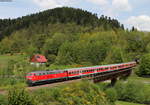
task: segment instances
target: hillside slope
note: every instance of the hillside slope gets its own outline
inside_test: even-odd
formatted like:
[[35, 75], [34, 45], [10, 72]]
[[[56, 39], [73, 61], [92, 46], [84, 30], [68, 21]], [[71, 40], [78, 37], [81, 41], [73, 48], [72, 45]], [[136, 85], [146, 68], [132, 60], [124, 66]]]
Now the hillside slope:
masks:
[[63, 8], [58, 8], [52, 9], [37, 13], [21, 17], [14, 19], [0, 19], [0, 40], [5, 37], [3, 36], [8, 36], [12, 33], [18, 30], [22, 29], [27, 28], [34, 24], [39, 25], [45, 25], [59, 23], [64, 23], [62, 24], [70, 23], [74, 23], [78, 25], [86, 26], [90, 26], [94, 27], [101, 26], [105, 28], [106, 30], [109, 26], [109, 28], [123, 28], [123, 25], [120, 25], [120, 24], [117, 20], [106, 17], [105, 18], [102, 14], [101, 18], [98, 18], [96, 14], [93, 14], [87, 11], [80, 9], [71, 8], [67, 7], [61, 7]]

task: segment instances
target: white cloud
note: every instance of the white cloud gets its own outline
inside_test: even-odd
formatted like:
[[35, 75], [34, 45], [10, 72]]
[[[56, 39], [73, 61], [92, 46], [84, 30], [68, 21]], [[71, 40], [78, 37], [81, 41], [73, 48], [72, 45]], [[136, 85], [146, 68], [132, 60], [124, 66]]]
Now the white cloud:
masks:
[[131, 5], [130, 5], [128, 0], [113, 0], [112, 3], [112, 8], [117, 11], [130, 11], [131, 9]]
[[119, 13], [124, 12], [128, 12], [132, 10], [132, 8], [128, 0], [112, 0], [112, 2], [110, 6], [108, 7], [110, 8], [106, 8], [105, 13], [106, 11], [106, 15], [113, 17], [119, 16], [118, 15]]
[[119, 13], [124, 12], [128, 12], [132, 10], [132, 6], [130, 5], [129, 0], [86, 0], [88, 1], [95, 4], [99, 5], [99, 9], [103, 11], [103, 15], [104, 14], [108, 16], [114, 17], [118, 16]]
[[88, 1], [98, 5], [102, 5], [100, 6], [104, 5], [107, 5], [109, 3], [108, 0], [86, 0]]
[[33, 0], [34, 4], [35, 3], [43, 9], [48, 9], [52, 8], [65, 6], [74, 2], [74, 0]]
[[125, 21], [125, 24], [128, 24], [129, 26], [133, 26], [137, 28], [139, 30], [146, 31], [150, 31], [150, 16], [144, 15], [140, 15], [142, 16], [139, 16], [135, 17], [137, 16], [132, 16]]

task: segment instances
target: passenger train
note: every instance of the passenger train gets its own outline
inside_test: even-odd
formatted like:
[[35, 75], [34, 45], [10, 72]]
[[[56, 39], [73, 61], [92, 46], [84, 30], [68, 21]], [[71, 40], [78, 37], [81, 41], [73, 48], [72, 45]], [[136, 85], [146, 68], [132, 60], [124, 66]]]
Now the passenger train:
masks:
[[76, 68], [60, 70], [42, 71], [38, 71], [27, 73], [26, 77], [27, 81], [27, 84], [30, 86], [35, 85], [33, 84], [39, 83], [51, 81], [62, 80], [68, 80], [74, 78], [79, 78], [87, 76], [90, 76], [94, 74], [108, 72], [112, 72], [118, 70], [123, 70], [129, 68], [135, 67], [137, 63], [138, 62], [133, 61], [133, 62], [122, 63], [118, 64], [105, 65], [99, 66], [86, 67]]

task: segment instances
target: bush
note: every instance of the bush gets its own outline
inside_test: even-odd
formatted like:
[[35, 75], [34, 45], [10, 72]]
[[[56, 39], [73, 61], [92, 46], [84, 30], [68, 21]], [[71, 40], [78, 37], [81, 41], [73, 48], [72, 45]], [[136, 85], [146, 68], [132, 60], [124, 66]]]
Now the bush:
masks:
[[110, 102], [114, 102], [117, 101], [117, 93], [115, 89], [114, 88], [110, 88], [105, 91], [107, 95], [108, 100], [110, 100]]
[[32, 96], [31, 98], [31, 94], [30, 96], [27, 91], [24, 90], [26, 89], [19, 87], [21, 88], [17, 87], [13, 87], [13, 88], [9, 90], [8, 99], [8, 104], [11, 105], [37, 105], [36, 101], [35, 101]]
[[70, 84], [64, 85], [60, 87], [48, 89], [43, 89], [34, 93], [35, 96], [40, 96], [36, 99], [40, 101], [40, 103], [49, 103], [51, 105], [55, 103], [55, 105], [56, 105], [57, 102], [57, 105], [112, 105], [113, 101], [111, 104], [110, 100], [107, 100], [106, 94], [103, 92], [101, 90], [98, 85], [96, 85], [85, 80], [81, 81], [83, 82], [78, 82]]
[[140, 76], [146, 76], [150, 75], [150, 53], [148, 54], [146, 54], [142, 56], [139, 69], [138, 74]]
[[116, 87], [114, 87], [117, 92], [118, 98], [119, 100], [133, 102], [137, 103], [141, 103], [145, 104], [146, 103], [150, 103], [150, 96], [149, 91], [148, 89], [144, 87], [144, 84], [136, 81], [132, 81], [132, 82], [123, 83], [119, 82], [114, 86]]

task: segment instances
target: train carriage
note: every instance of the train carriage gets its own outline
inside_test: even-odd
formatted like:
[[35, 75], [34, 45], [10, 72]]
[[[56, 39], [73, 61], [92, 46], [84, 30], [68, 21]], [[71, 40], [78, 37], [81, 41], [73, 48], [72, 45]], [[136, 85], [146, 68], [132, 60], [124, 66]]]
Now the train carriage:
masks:
[[78, 78], [88, 76], [90, 76], [94, 74], [94, 75], [99, 73], [103, 73], [112, 72], [118, 70], [122, 70], [134, 67], [135, 65], [136, 67], [136, 62], [130, 62], [126, 63], [115, 64], [107, 65], [100, 66], [86, 67], [76, 68], [61, 70], [45, 71], [37, 71], [29, 73], [28, 73], [26, 77], [27, 81], [28, 84], [31, 85], [38, 82], [49, 81], [58, 80], [67, 79], [74, 78]]

